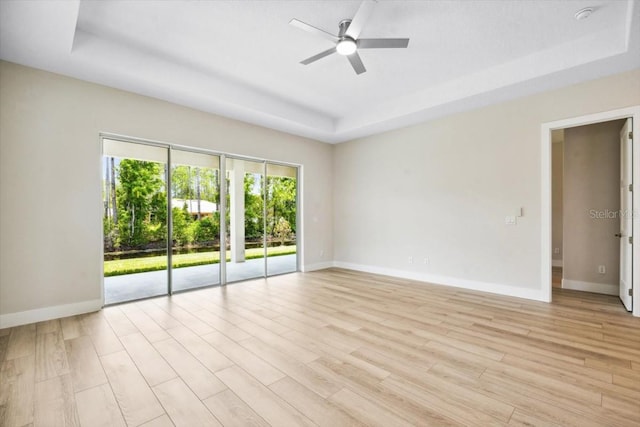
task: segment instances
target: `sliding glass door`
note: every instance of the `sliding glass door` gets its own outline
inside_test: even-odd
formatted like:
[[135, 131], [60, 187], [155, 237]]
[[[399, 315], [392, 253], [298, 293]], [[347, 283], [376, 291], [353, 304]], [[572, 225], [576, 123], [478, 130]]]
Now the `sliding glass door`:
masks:
[[167, 266], [167, 200], [166, 191], [168, 149], [159, 147], [140, 144], [131, 144], [119, 141], [104, 139], [103, 144], [103, 212], [104, 286], [105, 304], [109, 304], [167, 294], [168, 285]]
[[298, 211], [297, 206], [297, 168], [289, 166], [267, 163], [266, 168], [267, 175], [266, 184], [266, 217], [267, 253], [267, 275], [269, 276], [297, 271], [297, 251], [296, 236]]
[[220, 284], [220, 198], [219, 185], [220, 173], [219, 168], [220, 160], [218, 156], [182, 150], [172, 149], [171, 154], [171, 197], [172, 241], [171, 264], [172, 268], [171, 283], [172, 292]]
[[297, 271], [298, 179], [298, 168], [259, 160], [231, 157], [162, 144], [124, 141], [105, 137], [103, 143], [102, 174], [103, 215], [104, 285], [105, 305], [169, 294], [175, 292]]
[[265, 163], [261, 162], [234, 158], [227, 158], [226, 165], [228, 192], [228, 202], [227, 207], [229, 255], [226, 267], [226, 277], [228, 282], [240, 281], [265, 276], [265, 259], [264, 230], [265, 226], [264, 205], [265, 178], [264, 173]]

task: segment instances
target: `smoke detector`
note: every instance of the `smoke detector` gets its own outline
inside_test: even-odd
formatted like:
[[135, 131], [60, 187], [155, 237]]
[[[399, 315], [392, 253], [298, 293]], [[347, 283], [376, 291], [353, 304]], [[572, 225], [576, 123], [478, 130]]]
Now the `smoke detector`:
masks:
[[576, 20], [580, 21], [583, 20], [587, 19], [593, 12], [593, 8], [587, 7], [576, 12], [574, 16]]

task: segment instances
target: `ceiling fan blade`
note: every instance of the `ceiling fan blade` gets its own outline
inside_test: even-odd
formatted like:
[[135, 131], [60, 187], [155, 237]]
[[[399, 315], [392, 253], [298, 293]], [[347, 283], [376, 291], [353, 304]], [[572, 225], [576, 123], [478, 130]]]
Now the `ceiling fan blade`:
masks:
[[303, 30], [313, 34], [318, 35], [333, 42], [337, 42], [339, 39], [338, 37], [325, 31], [303, 22], [296, 19], [292, 19], [289, 24]]
[[347, 58], [351, 64], [354, 69], [354, 70], [358, 75], [363, 73], [367, 71], [366, 70], [364, 66], [360, 57], [357, 52], [354, 53], [350, 55], [347, 55]]
[[357, 39], [357, 45], [359, 49], [387, 48], [407, 48], [409, 43], [409, 38], [379, 38], [375, 39]]
[[369, 18], [373, 10], [375, 4], [375, 0], [363, 0], [363, 1], [351, 22], [345, 34], [353, 39], [357, 39]]
[[327, 56], [332, 54], [336, 52], [336, 48], [332, 46], [332, 48], [310, 57], [300, 62], [301, 64], [306, 65], [307, 65]]

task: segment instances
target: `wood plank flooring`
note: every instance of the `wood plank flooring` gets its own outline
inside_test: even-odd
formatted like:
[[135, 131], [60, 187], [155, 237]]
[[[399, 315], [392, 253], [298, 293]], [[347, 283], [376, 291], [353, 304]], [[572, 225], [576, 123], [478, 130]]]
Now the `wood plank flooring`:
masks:
[[552, 267], [552, 287], [555, 288], [562, 288], [562, 285], [563, 271], [562, 267]]
[[408, 425], [640, 426], [640, 320], [625, 312], [617, 298], [554, 288], [554, 303], [548, 304], [337, 269], [317, 272], [282, 276], [109, 307], [100, 312], [0, 330], [0, 426], [26, 426], [279, 426], [401, 426]]

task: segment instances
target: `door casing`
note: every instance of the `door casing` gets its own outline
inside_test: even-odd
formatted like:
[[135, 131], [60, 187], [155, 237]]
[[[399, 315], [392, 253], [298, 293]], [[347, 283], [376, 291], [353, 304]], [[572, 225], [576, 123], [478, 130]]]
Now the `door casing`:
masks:
[[[540, 301], [552, 302], [552, 278], [551, 221], [552, 215], [551, 196], [552, 192], [551, 159], [551, 131], [556, 130], [592, 124], [619, 119], [633, 118], [633, 141], [637, 141], [640, 134], [640, 105], [560, 120], [541, 124], [541, 257], [540, 262], [541, 268]], [[640, 258], [638, 250], [633, 250], [632, 269], [633, 291], [633, 316], [640, 317], [640, 289], [638, 277], [640, 273]], [[633, 153], [633, 179], [634, 183], [640, 183], [640, 148], [634, 148]], [[633, 212], [640, 212], [640, 197], [633, 197]], [[640, 215], [633, 215], [633, 230], [640, 230]]]

